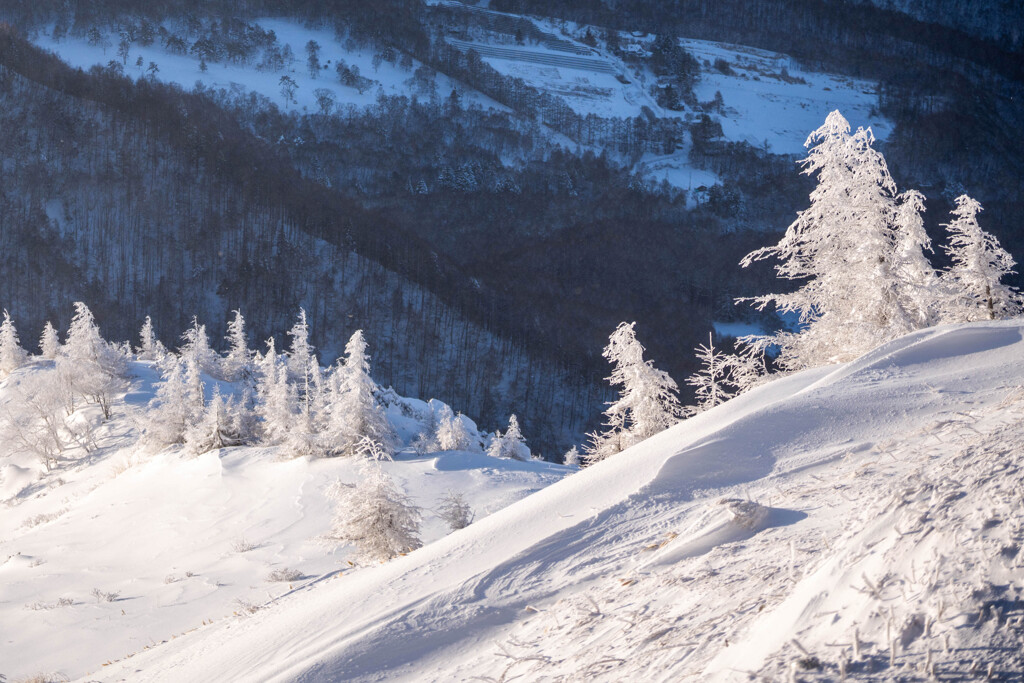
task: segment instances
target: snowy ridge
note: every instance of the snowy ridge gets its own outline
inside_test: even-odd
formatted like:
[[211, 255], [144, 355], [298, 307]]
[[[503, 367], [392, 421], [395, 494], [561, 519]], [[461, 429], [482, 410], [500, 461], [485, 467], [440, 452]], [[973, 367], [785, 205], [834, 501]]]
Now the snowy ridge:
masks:
[[938, 328], [912, 334], [845, 366], [816, 369], [781, 378], [660, 434], [464, 529], [388, 564], [337, 577], [249, 616], [225, 620], [103, 669], [103, 680], [511, 680], [745, 680], [756, 671], [770, 680], [835, 680], [844, 672], [859, 679], [924, 680], [934, 673], [986, 673], [1005, 681], [1024, 666], [1018, 646], [1024, 620], [1020, 475], [1024, 404], [1024, 327], [1013, 321]]

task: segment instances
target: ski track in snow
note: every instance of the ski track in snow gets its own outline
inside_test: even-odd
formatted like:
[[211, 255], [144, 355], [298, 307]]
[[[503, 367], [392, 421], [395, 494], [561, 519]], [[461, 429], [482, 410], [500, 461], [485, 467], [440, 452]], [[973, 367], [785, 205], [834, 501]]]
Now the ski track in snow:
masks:
[[249, 616], [229, 618], [104, 669], [103, 680], [512, 680], [748, 680], [751, 673], [778, 680], [837, 680], [840, 666], [859, 680], [926, 680], [930, 669], [958, 680], [991, 667], [996, 680], [1013, 680], [1024, 668], [1020, 646], [1024, 614], [1024, 573], [1020, 447], [1024, 442], [1024, 327], [1011, 321], [930, 329], [896, 340], [847, 365], [815, 369], [778, 379], [547, 488], [464, 529], [384, 565], [335, 576]]

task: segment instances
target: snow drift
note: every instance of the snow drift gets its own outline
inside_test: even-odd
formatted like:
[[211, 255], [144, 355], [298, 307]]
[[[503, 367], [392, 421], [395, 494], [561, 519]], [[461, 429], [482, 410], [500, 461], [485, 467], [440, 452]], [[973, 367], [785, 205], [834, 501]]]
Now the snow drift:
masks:
[[934, 675], [973, 672], [1006, 679], [1024, 670], [1019, 644], [1024, 620], [1020, 448], [1024, 441], [1024, 327], [1018, 320], [927, 329], [884, 345], [853, 363], [810, 370], [776, 380], [513, 504], [477, 523], [386, 564], [352, 571], [286, 595], [252, 614], [226, 618], [91, 673], [105, 680], [510, 680], [746, 680], [754, 672], [770, 679], [925, 679]]

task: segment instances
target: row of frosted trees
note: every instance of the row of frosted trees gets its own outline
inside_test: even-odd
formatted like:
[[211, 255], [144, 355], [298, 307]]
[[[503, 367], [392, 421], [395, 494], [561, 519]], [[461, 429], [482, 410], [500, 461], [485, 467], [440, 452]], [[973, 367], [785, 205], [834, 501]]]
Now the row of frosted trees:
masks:
[[[872, 147], [874, 139], [870, 129], [852, 130], [846, 119], [836, 110], [808, 137], [809, 156], [802, 161], [805, 173], [818, 176], [818, 186], [810, 196], [810, 208], [800, 212], [777, 245], [757, 250], [743, 259], [742, 267], [767, 258], [778, 258], [777, 277], [803, 283], [793, 291], [746, 299], [762, 310], [771, 303], [779, 313], [795, 313], [799, 319], [798, 329], [740, 338], [735, 354], [722, 353], [710, 342], [695, 349], [702, 369], [686, 381], [694, 389], [696, 406], [682, 406], [674, 380], [643, 357], [643, 347], [636, 339], [632, 323], [621, 323], [603, 353], [615, 368], [608, 380], [622, 391], [620, 397], [607, 406], [604, 430], [592, 434], [581, 458], [588, 464], [600, 461], [692, 415], [719, 404], [769, 379], [766, 352], [781, 371], [791, 371], [852, 360], [881, 344], [918, 329], [940, 324], [1012, 318], [1022, 313], [1022, 296], [1001, 280], [1013, 272], [1014, 261], [993, 236], [981, 229], [976, 218], [982, 206], [968, 195], [959, 196], [947, 229], [948, 243], [943, 247], [951, 263], [944, 271], [934, 268], [925, 254], [933, 248], [923, 225], [924, 196], [913, 189], [899, 194], [882, 155]], [[575, 462], [581, 457], [575, 448], [565, 458]]]

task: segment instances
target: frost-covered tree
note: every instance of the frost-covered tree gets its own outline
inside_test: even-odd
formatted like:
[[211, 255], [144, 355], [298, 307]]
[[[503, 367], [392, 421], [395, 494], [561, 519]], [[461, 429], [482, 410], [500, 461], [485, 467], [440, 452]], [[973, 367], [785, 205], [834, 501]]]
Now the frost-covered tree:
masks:
[[162, 380], [155, 385], [155, 396], [150, 402], [145, 416], [144, 427], [144, 439], [147, 443], [160, 448], [170, 445], [184, 443], [186, 436], [201, 420], [205, 410], [201, 382], [198, 386], [194, 377], [190, 377], [190, 372], [187, 362], [174, 355], [170, 355], [164, 359], [162, 367]]
[[439, 503], [438, 508], [438, 515], [447, 525], [452, 532], [469, 526], [474, 519], [475, 515], [471, 507], [466, 501], [463, 494], [449, 490]]
[[714, 347], [712, 336], [709, 332], [709, 344], [696, 346], [696, 356], [701, 365], [700, 370], [689, 377], [686, 381], [688, 385], [695, 387], [695, 395], [698, 411], [704, 411], [714, 407], [732, 398], [735, 394], [732, 381], [733, 364], [730, 357]]
[[526, 445], [518, 423], [518, 418], [514, 414], [510, 416], [508, 428], [503, 435], [499, 430], [495, 433], [487, 449], [487, 454], [492, 457], [507, 458], [522, 460], [529, 460], [531, 455], [530, 449]]
[[199, 455], [214, 450], [238, 445], [242, 442], [239, 425], [239, 413], [232, 396], [225, 400], [216, 386], [212, 397], [198, 420], [185, 431], [184, 440], [186, 450], [193, 455]]
[[995, 237], [980, 228], [977, 219], [978, 212], [982, 210], [980, 203], [965, 194], [956, 199], [956, 207], [953, 212], [954, 219], [945, 226], [949, 236], [949, 244], [944, 248], [951, 260], [951, 267], [941, 276], [948, 296], [940, 316], [944, 322], [964, 322], [1011, 317], [1021, 313], [1021, 297], [1013, 288], [1001, 282], [1004, 277], [1015, 272], [1013, 268], [1015, 262], [1011, 255], [1002, 249]]
[[240, 311], [235, 309], [232, 320], [228, 324], [228, 328], [226, 337], [229, 347], [227, 355], [221, 360], [221, 374], [226, 381], [239, 381], [247, 378], [252, 371], [252, 353], [248, 347], [245, 329], [245, 321]]
[[444, 404], [437, 419], [436, 435], [437, 449], [443, 451], [479, 451], [479, 446], [460, 415], [455, 415], [449, 406]]
[[[875, 139], [869, 128], [851, 133], [849, 122], [834, 110], [805, 143], [811, 149], [802, 163], [806, 174], [817, 175], [818, 185], [811, 195], [809, 208], [800, 212], [777, 245], [756, 250], [740, 262], [745, 267], [769, 257], [781, 261], [775, 268], [779, 278], [804, 282], [798, 289], [790, 293], [765, 295], [752, 300], [759, 309], [773, 303], [779, 311], [798, 313], [803, 330], [750, 339], [764, 347], [774, 344], [780, 347], [779, 362], [785, 368], [794, 369], [849, 360], [888, 340], [921, 326], [919, 312], [906, 309], [901, 264], [916, 260], [913, 250], [923, 246], [918, 236], [900, 237], [901, 224], [897, 219], [896, 188], [882, 155], [871, 147]], [[915, 202], [908, 198], [908, 210]]]
[[262, 432], [263, 442], [268, 445], [284, 444], [292, 430], [297, 412], [297, 397], [294, 386], [289, 382], [287, 366], [279, 361], [273, 338], [267, 340], [268, 351], [257, 363], [257, 394], [256, 411], [262, 421]]
[[3, 310], [3, 322], [0, 325], [0, 377], [5, 377], [18, 368], [25, 364], [27, 360], [27, 353], [20, 345], [20, 341], [12, 319], [7, 310]]
[[382, 469], [380, 461], [388, 458], [387, 452], [378, 444], [366, 438], [356, 447], [356, 454], [363, 458], [360, 468], [362, 476], [358, 484], [346, 484], [339, 481], [329, 489], [329, 496], [336, 501], [335, 515], [330, 537], [337, 542], [355, 544], [358, 558], [367, 561], [384, 561], [420, 547], [419, 528], [421, 517], [419, 510]]
[[319, 399], [320, 385], [319, 363], [309, 342], [309, 330], [305, 310], [300, 308], [298, 319], [287, 335], [292, 339], [287, 355], [287, 363], [289, 379], [296, 384], [299, 401], [299, 410], [304, 420], [312, 426], [314, 408]]
[[51, 323], [47, 320], [41, 335], [39, 345], [42, 357], [46, 359], [54, 359], [59, 355], [61, 347], [57, 332]]
[[896, 232], [896, 239], [894, 255], [897, 291], [903, 309], [911, 319], [914, 327], [921, 328], [936, 324], [939, 301], [942, 297], [937, 274], [925, 254], [932, 251], [931, 240], [925, 230], [922, 214], [925, 210], [923, 194], [915, 190], [909, 190], [899, 195], [894, 217]]
[[581, 463], [581, 455], [576, 446], [574, 445], [563, 456], [564, 465], [578, 467]]
[[603, 354], [613, 366], [613, 371], [608, 380], [613, 386], [621, 387], [620, 397], [605, 409], [605, 432], [590, 434], [590, 443], [585, 450], [585, 461], [590, 464], [606, 458], [675, 424], [688, 413], [679, 402], [677, 394], [678, 387], [668, 374], [655, 368], [652, 362], [643, 358], [644, 346], [635, 338], [634, 323], [622, 322], [612, 334]]
[[140, 341], [140, 345], [136, 351], [137, 359], [143, 361], [159, 361], [165, 356], [167, 352], [163, 345], [156, 337], [152, 322], [150, 316], [146, 316], [144, 323], [139, 333]]
[[66, 380], [71, 389], [100, 406], [106, 419], [110, 417], [113, 397], [124, 388], [123, 378], [127, 375], [128, 363], [128, 349], [107, 343], [101, 335], [91, 312], [83, 302], [74, 302], [76, 312], [69, 327], [66, 342], [61, 348], [61, 355], [57, 360], [57, 370]]
[[205, 325], [199, 324], [197, 319], [194, 315], [191, 326], [182, 334], [183, 345], [179, 350], [179, 354], [183, 361], [190, 367], [194, 367], [198, 371], [215, 377], [219, 376], [220, 359], [217, 353], [210, 347]]
[[357, 330], [347, 343], [345, 360], [337, 365], [332, 373], [330, 384], [330, 395], [327, 399], [324, 442], [328, 455], [351, 455], [363, 438], [369, 438], [390, 454], [397, 445], [397, 437], [376, 397], [377, 387], [371, 376], [367, 344], [361, 330]]

